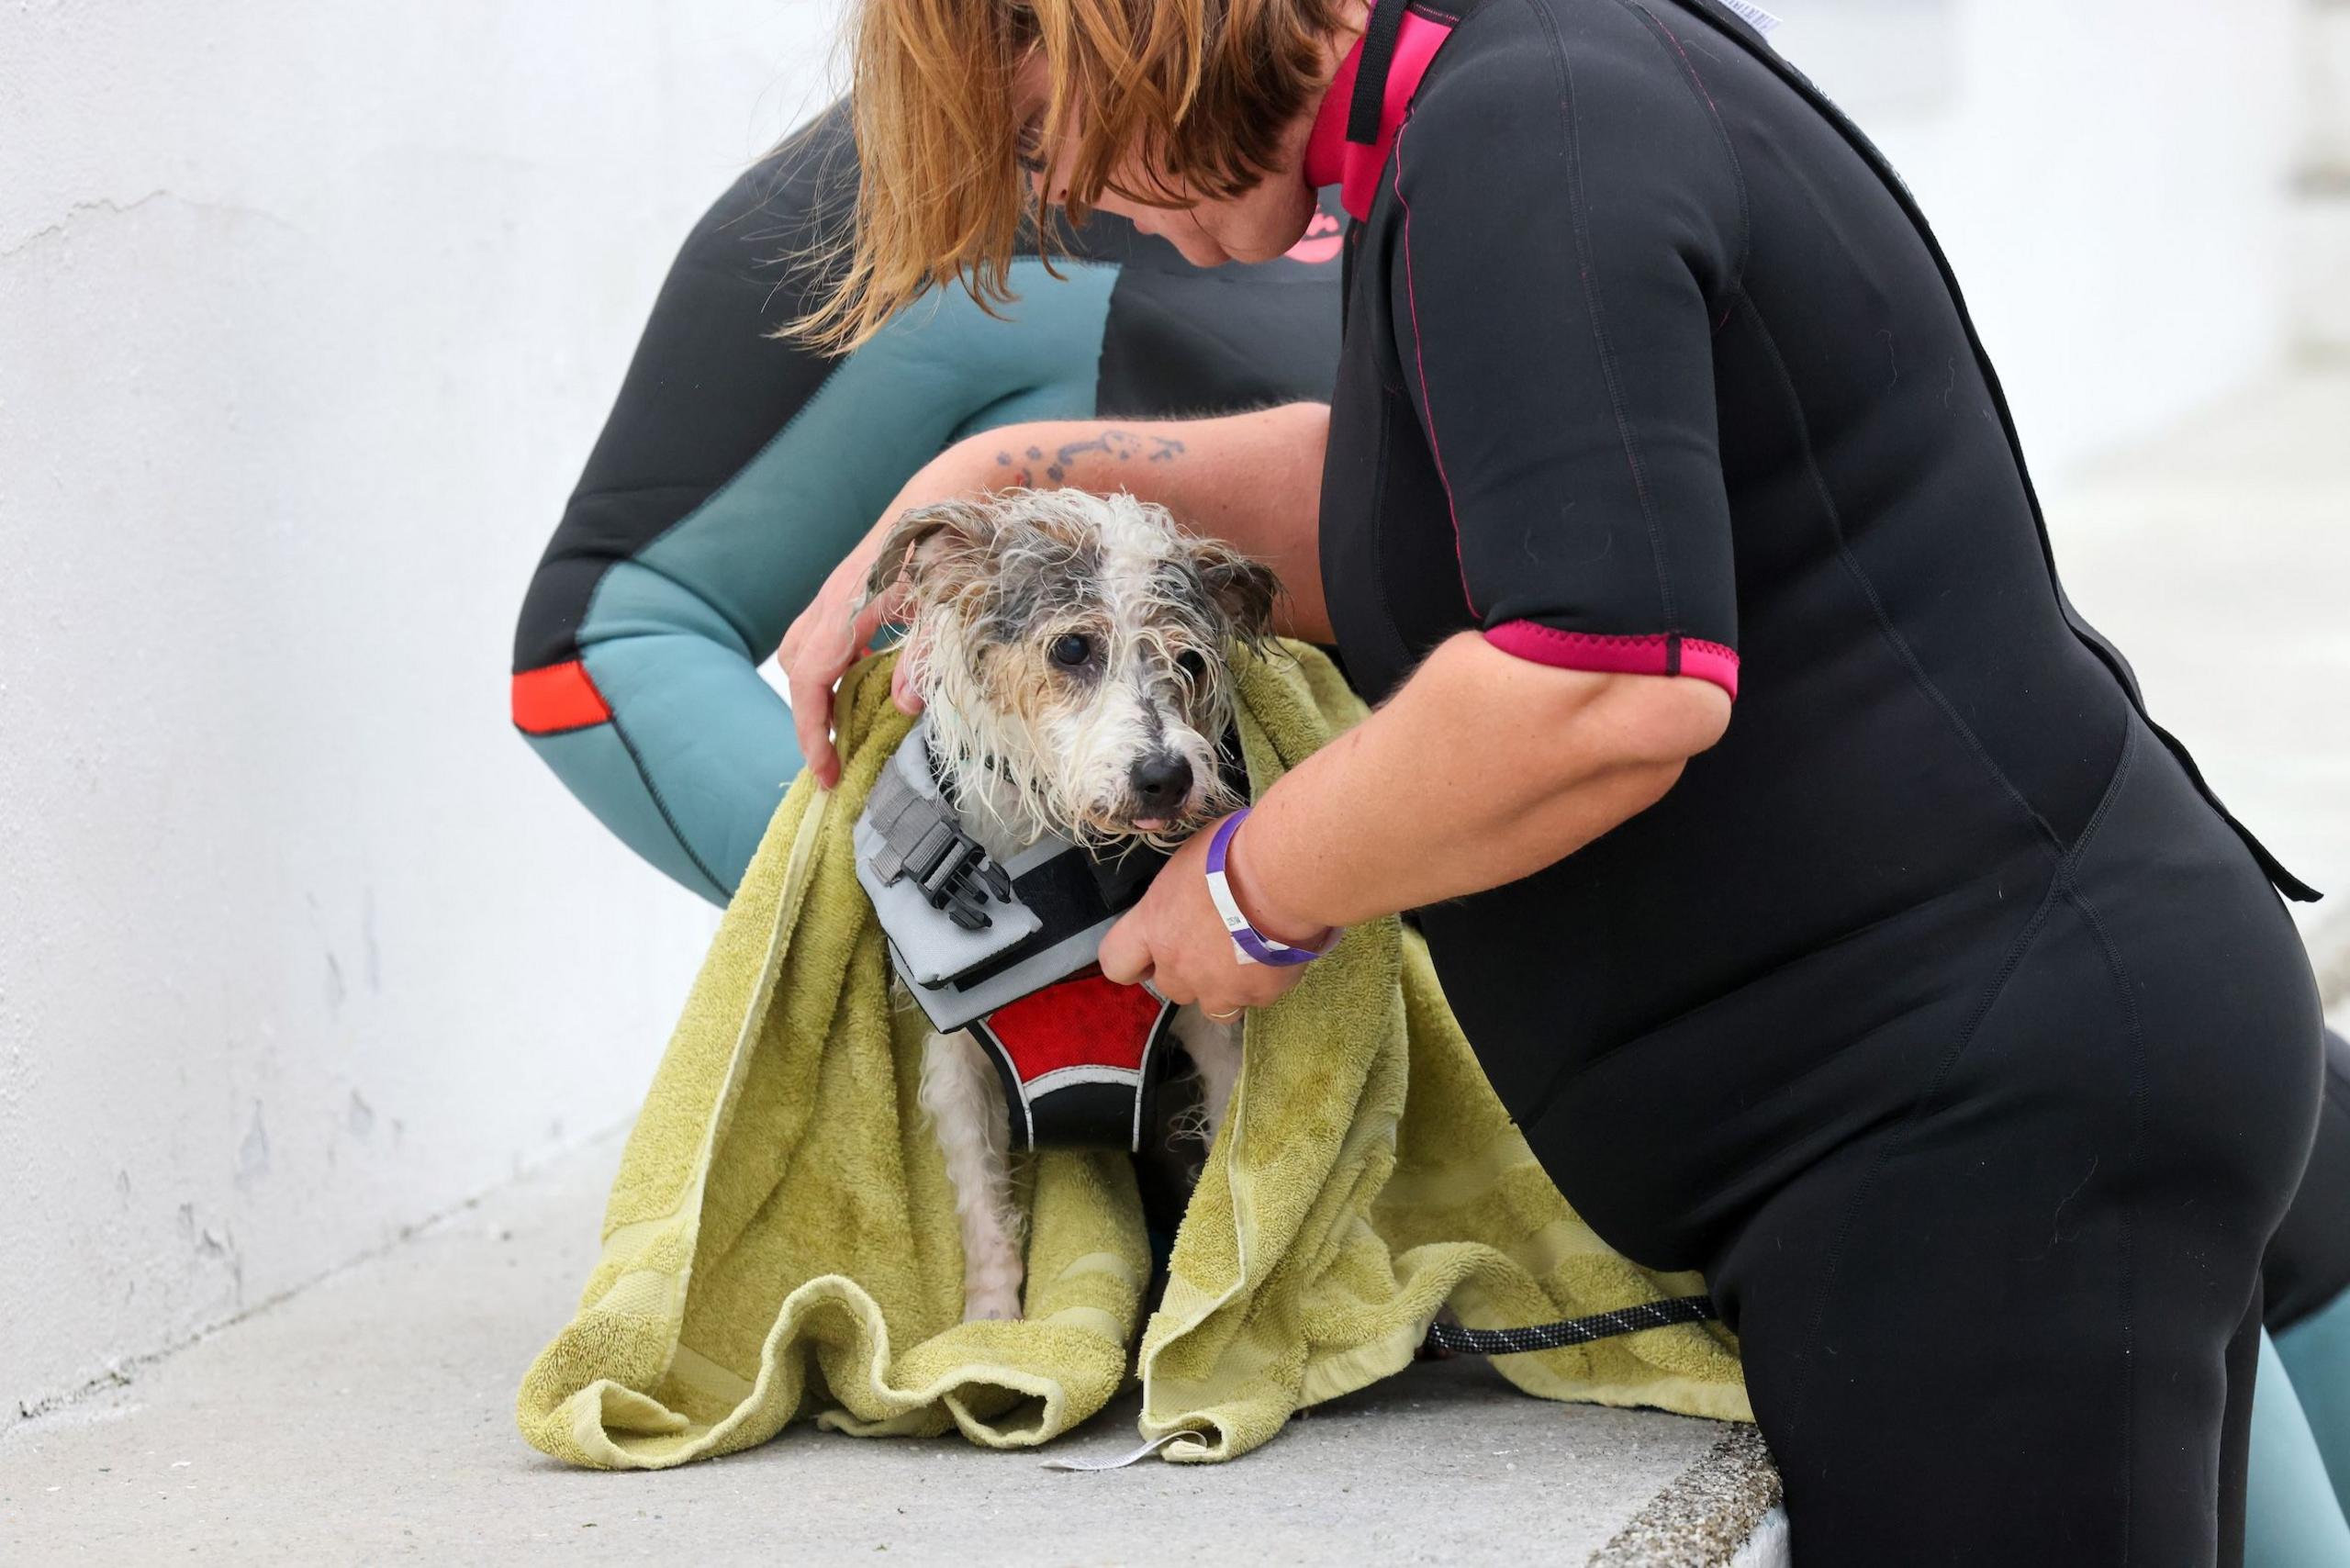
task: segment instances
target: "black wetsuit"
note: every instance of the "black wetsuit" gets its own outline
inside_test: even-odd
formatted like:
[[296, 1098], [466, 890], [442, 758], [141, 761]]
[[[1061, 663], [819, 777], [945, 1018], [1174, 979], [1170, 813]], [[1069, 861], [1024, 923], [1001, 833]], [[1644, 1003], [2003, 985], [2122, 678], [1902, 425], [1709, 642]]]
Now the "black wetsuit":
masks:
[[2271, 879], [2299, 889], [2221, 814], [2140, 709], [2124, 666], [2064, 605], [2006, 409], [1932, 240], [1875, 152], [1746, 26], [1710, 0], [1448, 0], [1401, 21], [1388, 0], [1315, 134], [1350, 118], [1347, 317], [1322, 505], [1324, 585], [1350, 676], [1375, 699], [1440, 640], [1467, 631], [1546, 664], [1710, 678], [1737, 696], [1729, 730], [1659, 804], [1541, 874], [1422, 913], [1448, 993], [1487, 1070], [1567, 1196], [1610, 1243], [1650, 1266], [1702, 1269], [1743, 1347], [1755, 1410], [1785, 1475], [1798, 1564], [2207, 1562], [2226, 1553], [2260, 1304], [2257, 1268], [2310, 1148], [2321, 1069], [2315, 986]]

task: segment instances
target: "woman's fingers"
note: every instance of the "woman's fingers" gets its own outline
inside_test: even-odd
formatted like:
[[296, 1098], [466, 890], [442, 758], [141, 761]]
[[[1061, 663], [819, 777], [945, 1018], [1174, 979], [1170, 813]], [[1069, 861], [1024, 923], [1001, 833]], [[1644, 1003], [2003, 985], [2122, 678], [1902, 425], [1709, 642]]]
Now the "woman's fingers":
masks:
[[811, 664], [805, 662], [791, 671], [789, 681], [796, 737], [806, 766], [815, 776], [820, 786], [828, 790], [838, 784], [839, 762], [832, 745], [829, 722], [833, 682], [820, 678]]
[[[811, 605], [789, 627], [777, 655], [787, 679], [798, 742], [803, 759], [823, 788], [837, 785], [841, 765], [830, 732], [833, 696], [838, 682], [882, 627], [904, 614], [905, 592], [901, 584], [860, 603], [860, 588], [868, 568], [859, 554], [837, 567]], [[915, 712], [921, 705], [893, 678], [893, 696], [901, 709]]]
[[803, 739], [803, 751], [827, 790], [837, 784], [841, 766], [830, 734], [834, 694], [838, 683], [862, 650], [863, 642], [856, 633], [848, 607], [836, 602], [827, 607], [832, 630], [816, 629], [791, 680], [796, 724], [803, 736], [815, 736], [813, 748]]
[[908, 607], [908, 589], [901, 579], [854, 610], [849, 631], [849, 655], [852, 659], [871, 643], [884, 626], [900, 622], [904, 619]]
[[1148, 944], [1133, 912], [1112, 926], [1104, 935], [1096, 957], [1104, 977], [1120, 985], [1134, 985], [1151, 976], [1152, 965]]
[[[1246, 1009], [1270, 1005], [1303, 979], [1300, 969], [1237, 964], [1224, 950], [1203, 955], [1155, 949], [1137, 912], [1131, 913], [1106, 933], [1096, 958], [1105, 978], [1122, 985], [1147, 982], [1162, 999], [1178, 1005], [1196, 1005], [1212, 1014], [1228, 1016]], [[1215, 935], [1225, 939], [1220, 926]]]
[[897, 665], [893, 666], [891, 685], [893, 704], [902, 712], [910, 716], [919, 715], [923, 709], [923, 702], [912, 681], [912, 673], [907, 660], [901, 656]]

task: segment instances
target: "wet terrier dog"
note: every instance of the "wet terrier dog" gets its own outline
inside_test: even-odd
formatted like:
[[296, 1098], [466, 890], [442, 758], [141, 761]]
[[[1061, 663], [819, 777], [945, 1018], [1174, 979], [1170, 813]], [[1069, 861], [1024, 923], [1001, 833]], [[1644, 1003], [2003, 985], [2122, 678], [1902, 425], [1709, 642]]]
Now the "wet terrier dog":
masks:
[[[869, 588], [877, 594], [901, 578], [907, 586], [907, 683], [926, 703], [934, 765], [969, 834], [1000, 865], [1051, 833], [1093, 847], [1139, 840], [1167, 848], [1240, 803], [1224, 779], [1219, 744], [1234, 719], [1236, 690], [1228, 649], [1267, 644], [1279, 585], [1270, 569], [1222, 543], [1184, 534], [1165, 510], [1127, 496], [1021, 489], [907, 512], [888, 534]], [[1021, 1225], [1010, 1191], [1008, 1104], [985, 1048], [966, 1030], [928, 1040], [919, 1091], [956, 1193], [964, 1251], [966, 1319], [1018, 1317], [1024, 1272]], [[1194, 1120], [1193, 1135], [1210, 1142], [1240, 1067], [1240, 1026], [1180, 1008], [1170, 1028], [1197, 1068], [1204, 1115]]]

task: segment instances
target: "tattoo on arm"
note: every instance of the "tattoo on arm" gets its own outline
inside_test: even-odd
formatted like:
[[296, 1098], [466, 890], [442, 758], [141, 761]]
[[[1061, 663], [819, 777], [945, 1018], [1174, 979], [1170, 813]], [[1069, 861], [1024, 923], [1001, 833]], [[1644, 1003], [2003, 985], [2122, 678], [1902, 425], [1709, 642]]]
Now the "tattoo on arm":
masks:
[[[1169, 463], [1186, 451], [1181, 440], [1111, 428], [1093, 437], [1059, 446], [1043, 470], [1046, 480], [1058, 484], [1066, 478], [1069, 465], [1083, 454], [1099, 453], [1124, 465], [1138, 458], [1148, 463]], [[1046, 462], [1044, 450], [1032, 445], [1016, 456], [1010, 449], [998, 452], [996, 465], [1015, 470], [1011, 482], [1023, 487], [1032, 484], [1032, 465]]]

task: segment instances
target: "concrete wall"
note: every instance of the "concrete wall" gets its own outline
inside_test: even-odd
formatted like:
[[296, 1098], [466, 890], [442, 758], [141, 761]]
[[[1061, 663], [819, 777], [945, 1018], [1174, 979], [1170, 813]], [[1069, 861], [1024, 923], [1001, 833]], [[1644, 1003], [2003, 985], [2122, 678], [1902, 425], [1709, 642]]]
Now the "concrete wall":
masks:
[[2306, 358], [2337, 364], [2350, 363], [2350, 0], [2307, 0], [2304, 81], [2311, 112], [2298, 183], [2298, 197], [2290, 242], [2299, 344]]
[[[607, 404], [653, 287], [685, 225], [743, 161], [807, 105], [828, 24], [826, 0], [482, 0], [403, 7], [313, 0], [28, 0], [0, 12], [0, 1421], [316, 1276], [632, 1108], [709, 927], [703, 911], [610, 844], [508, 733], [503, 711], [508, 635], [520, 588]], [[1853, 102], [1926, 197], [1967, 277], [2043, 469], [2154, 427], [2257, 370], [2278, 342], [2277, 224], [2290, 97], [2283, 0], [1786, 0], [1785, 46]]]
[[0, 1420], [349, 1260], [632, 1110], [711, 926], [705, 909], [617, 850], [513, 737], [505, 716], [508, 640], [521, 588], [606, 409], [652, 292], [690, 219], [806, 99], [823, 22], [812, 9], [765, 1], [479, 0], [414, 6], [291, 0], [31, 5], [0, 10]]

